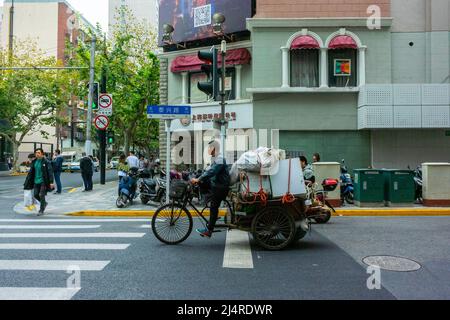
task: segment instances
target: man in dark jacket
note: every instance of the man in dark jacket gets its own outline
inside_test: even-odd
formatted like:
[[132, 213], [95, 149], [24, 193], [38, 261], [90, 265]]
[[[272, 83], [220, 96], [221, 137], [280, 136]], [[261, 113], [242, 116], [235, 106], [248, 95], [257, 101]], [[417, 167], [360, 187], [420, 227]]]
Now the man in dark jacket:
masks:
[[45, 198], [48, 191], [50, 191], [54, 188], [53, 183], [53, 172], [51, 162], [45, 158], [44, 150], [40, 148], [35, 151], [36, 159], [31, 163], [31, 167], [29, 172], [25, 181], [24, 188], [26, 190], [34, 190], [34, 198], [40, 201], [40, 208], [38, 216], [44, 215], [45, 208], [47, 207], [47, 203]]
[[203, 237], [211, 237], [215, 227], [216, 222], [218, 218], [219, 210], [221, 204], [226, 198], [229, 192], [230, 178], [228, 167], [225, 158], [219, 153], [220, 149], [219, 143], [215, 141], [210, 141], [208, 148], [208, 154], [211, 155], [211, 166], [197, 179], [192, 179], [192, 183], [196, 184], [201, 183], [209, 183], [210, 187], [210, 192], [207, 197], [210, 202], [210, 220], [207, 229], [197, 229], [196, 231]]
[[61, 176], [63, 163], [64, 161], [63, 157], [61, 156], [61, 152], [60, 150], [56, 150], [54, 154], [54, 158], [52, 162], [53, 171], [54, 175], [54, 179], [56, 184], [57, 189], [55, 193], [56, 194], [61, 194], [62, 192]]
[[86, 189], [82, 192], [88, 192], [93, 190], [93, 184], [92, 179], [94, 168], [94, 166], [93, 161], [89, 158], [91, 157], [86, 156], [86, 153], [82, 153], [83, 157], [80, 161], [80, 169], [85, 188]]

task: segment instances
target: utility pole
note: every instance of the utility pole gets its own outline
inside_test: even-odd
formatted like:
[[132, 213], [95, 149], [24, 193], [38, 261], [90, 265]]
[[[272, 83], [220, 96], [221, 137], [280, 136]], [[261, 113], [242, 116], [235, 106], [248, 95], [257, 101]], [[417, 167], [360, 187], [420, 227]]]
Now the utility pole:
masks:
[[225, 118], [225, 110], [226, 104], [225, 100], [226, 92], [226, 88], [225, 84], [226, 78], [226, 56], [227, 44], [225, 40], [222, 40], [221, 45], [221, 58], [222, 56], [221, 65], [221, 87], [220, 91], [221, 101], [220, 103], [221, 107], [221, 130], [220, 134], [221, 138], [221, 142], [222, 156], [226, 159], [225, 148], [226, 132], [227, 122]]
[[14, 46], [14, 0], [12, 0], [12, 3], [10, 9], [9, 29], [9, 47], [10, 61], [12, 61]]
[[90, 69], [89, 91], [88, 106], [87, 112], [86, 135], [86, 139], [85, 150], [87, 156], [92, 155], [92, 147], [91, 134], [93, 106], [94, 89], [95, 73], [95, 58], [96, 42], [96, 38], [95, 34], [92, 35], [91, 46]]

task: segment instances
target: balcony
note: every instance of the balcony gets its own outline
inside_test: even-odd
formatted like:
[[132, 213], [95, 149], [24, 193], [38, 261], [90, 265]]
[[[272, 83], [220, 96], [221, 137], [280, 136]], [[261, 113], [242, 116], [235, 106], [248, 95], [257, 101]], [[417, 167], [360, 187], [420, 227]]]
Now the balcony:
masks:
[[450, 128], [450, 84], [445, 84], [373, 84], [360, 87], [358, 106], [358, 129], [407, 128]]

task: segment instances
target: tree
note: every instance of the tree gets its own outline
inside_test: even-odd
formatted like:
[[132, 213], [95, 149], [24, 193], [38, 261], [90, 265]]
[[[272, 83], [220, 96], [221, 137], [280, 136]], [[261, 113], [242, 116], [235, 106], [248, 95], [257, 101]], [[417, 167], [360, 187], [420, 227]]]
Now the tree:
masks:
[[[130, 146], [135, 145], [149, 153], [149, 150], [156, 148], [158, 141], [158, 122], [154, 120], [148, 120], [146, 114], [147, 104], [159, 104], [159, 61], [154, 53], [157, 49], [157, 34], [149, 25], [138, 21], [126, 7], [120, 7], [116, 13], [124, 23], [114, 28], [110, 39], [102, 38], [97, 36], [96, 69], [97, 81], [101, 81], [101, 73], [107, 73], [107, 91], [113, 95], [114, 103], [114, 114], [111, 119], [111, 128], [116, 134], [120, 134], [121, 138], [117, 140], [117, 144], [122, 145], [125, 153], [129, 152]], [[74, 65], [89, 65], [90, 54], [88, 45], [82, 45], [77, 48], [75, 57], [70, 62]], [[101, 28], [97, 26], [96, 34], [102, 34]]]
[[[14, 164], [17, 168], [18, 152], [19, 148], [26, 136], [39, 131], [43, 137], [48, 137], [49, 133], [44, 130], [43, 126], [48, 125], [53, 126], [58, 122], [63, 122], [59, 117], [59, 111], [66, 106], [70, 98], [67, 88], [69, 74], [64, 71], [37, 70], [11, 70], [3, 71], [0, 75], [0, 119], [8, 119], [9, 127], [2, 129], [0, 134], [13, 145]], [[55, 67], [60, 66], [55, 58], [46, 56], [44, 52], [38, 49], [33, 42], [16, 42], [14, 54], [10, 55], [9, 50], [0, 50], [0, 65], [19, 67], [33, 67], [42, 66]]]

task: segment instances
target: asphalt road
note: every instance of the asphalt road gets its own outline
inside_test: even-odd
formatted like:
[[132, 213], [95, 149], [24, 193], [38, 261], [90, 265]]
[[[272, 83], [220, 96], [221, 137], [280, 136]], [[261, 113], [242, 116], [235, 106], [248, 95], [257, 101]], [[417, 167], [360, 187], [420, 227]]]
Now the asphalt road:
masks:
[[[48, 217], [40, 218], [16, 216], [10, 213], [0, 215], [0, 297], [26, 296], [36, 294], [47, 298], [52, 295], [60, 299], [185, 299], [200, 300], [247, 299], [256, 300], [279, 299], [287, 300], [312, 299], [450, 299], [450, 267], [448, 241], [450, 218], [335, 218], [329, 225], [313, 226], [314, 231], [302, 241], [285, 251], [269, 252], [259, 248], [248, 238], [248, 251], [243, 243], [239, 244], [238, 256], [228, 261], [227, 250], [236, 250], [230, 244], [237, 231], [218, 233], [211, 239], [204, 239], [194, 234], [183, 244], [176, 246], [168, 246], [161, 243], [153, 236], [148, 219], [98, 219], [64, 218], [57, 220]], [[360, 261], [364, 256], [382, 254], [397, 255], [412, 259], [420, 263], [422, 268], [415, 272], [395, 272], [381, 270], [381, 289], [369, 290], [367, 286], [367, 266]], [[65, 289], [68, 283], [78, 283], [73, 277], [75, 272], [67, 273], [67, 261], [81, 267], [79, 289]], [[250, 259], [251, 263], [247, 268], [237, 268], [239, 256], [241, 260]], [[413, 230], [424, 230], [420, 234]]]
[[[313, 231], [296, 245], [284, 251], [271, 252], [260, 249], [247, 234], [236, 231], [216, 233], [212, 239], [204, 239], [193, 233], [187, 241], [177, 246], [168, 246], [161, 243], [152, 235], [149, 219], [94, 219], [21, 216], [14, 213], [11, 207], [23, 197], [21, 185], [24, 177], [0, 178], [0, 298], [23, 298], [32, 297], [66, 299], [187, 299], [200, 300], [249, 299], [254, 300], [285, 299], [450, 299], [450, 247], [447, 242], [450, 228], [450, 217], [415, 217], [389, 218], [345, 217], [333, 218], [327, 225], [313, 225]], [[371, 275], [362, 260], [371, 255], [388, 255], [408, 258], [420, 264], [420, 269], [412, 272], [380, 271], [381, 288], [369, 290], [367, 283]], [[65, 188], [81, 186], [81, 180], [78, 174], [63, 174]], [[115, 172], [109, 172], [108, 179], [115, 179]], [[81, 268], [78, 278], [77, 267]]]

